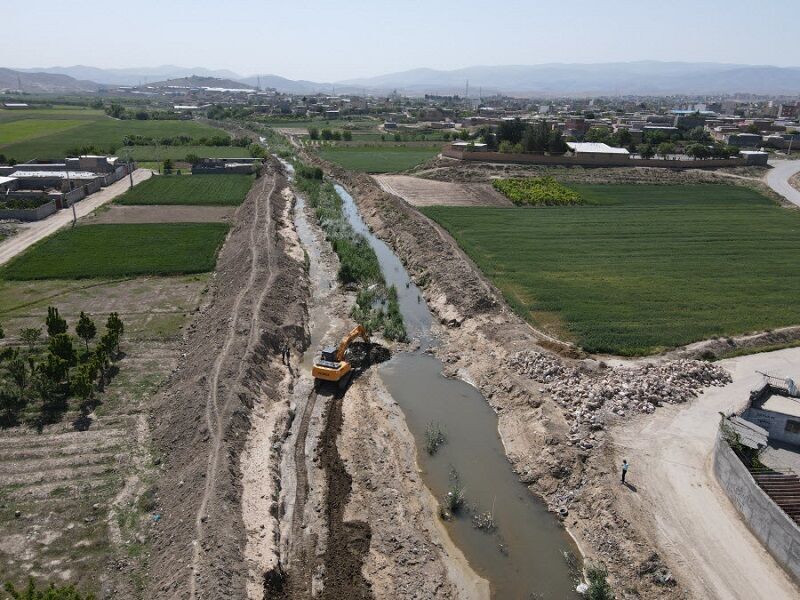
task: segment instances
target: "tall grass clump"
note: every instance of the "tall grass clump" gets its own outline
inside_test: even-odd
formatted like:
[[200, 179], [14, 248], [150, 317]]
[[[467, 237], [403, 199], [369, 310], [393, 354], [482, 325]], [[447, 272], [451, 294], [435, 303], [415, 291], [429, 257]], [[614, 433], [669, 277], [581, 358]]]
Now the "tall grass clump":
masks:
[[342, 285], [351, 286], [357, 290], [356, 304], [350, 315], [369, 331], [382, 331], [387, 339], [405, 341], [407, 335], [398, 301], [397, 291], [394, 286], [387, 287], [376, 254], [365, 237], [354, 230], [344, 215], [342, 201], [332, 184], [323, 181], [322, 170], [299, 163], [295, 167], [297, 189], [304, 194], [328, 240], [339, 259], [340, 264], [337, 277]]
[[607, 569], [604, 565], [592, 564], [587, 567], [586, 572], [589, 588], [586, 593], [587, 600], [614, 600], [615, 596], [610, 585], [607, 580], [608, 573]]
[[429, 422], [426, 428], [425, 437], [425, 448], [428, 454], [432, 456], [438, 451], [439, 447], [446, 442], [446, 437], [441, 425], [435, 422]]
[[492, 184], [494, 188], [506, 196], [515, 204], [519, 206], [554, 206], [582, 204], [583, 200], [578, 192], [559, 183], [551, 177], [530, 177], [526, 178], [495, 179]]

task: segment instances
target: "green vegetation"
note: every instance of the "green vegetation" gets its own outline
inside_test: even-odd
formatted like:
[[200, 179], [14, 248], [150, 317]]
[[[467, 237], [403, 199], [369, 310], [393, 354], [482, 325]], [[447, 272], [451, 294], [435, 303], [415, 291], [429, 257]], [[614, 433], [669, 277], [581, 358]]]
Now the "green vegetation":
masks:
[[166, 224], [119, 224], [87, 225], [61, 231], [35, 245], [0, 270], [0, 277], [10, 280], [27, 280], [60, 278], [72, 279], [146, 275], [165, 275], [207, 272], [214, 269], [216, 255], [226, 236], [228, 225], [221, 223], [170, 223]]
[[614, 600], [615, 596], [610, 585], [607, 580], [608, 574], [607, 568], [603, 565], [595, 564], [591, 564], [586, 568], [587, 579], [589, 583], [589, 588], [586, 593], [587, 600]]
[[174, 161], [184, 161], [190, 154], [202, 158], [242, 158], [250, 156], [250, 151], [246, 148], [227, 146], [201, 146], [197, 145], [179, 146], [147, 145], [149, 146], [131, 146], [118, 149], [118, 154], [123, 157], [138, 161], [153, 161], [157, 162], [168, 158]]
[[53, 134], [62, 131], [70, 129], [85, 124], [80, 120], [54, 120], [24, 119], [22, 120], [4, 122], [0, 122], [0, 139], [5, 144], [9, 144], [25, 140]]
[[441, 425], [435, 422], [431, 422], [426, 426], [425, 437], [425, 447], [428, 454], [433, 456], [438, 451], [439, 447], [446, 442], [446, 437]]
[[299, 163], [296, 167], [296, 186], [305, 195], [340, 262], [338, 278], [342, 284], [355, 287], [358, 291], [356, 303], [351, 316], [369, 331], [383, 330], [383, 334], [387, 339], [406, 340], [406, 332], [399, 306], [396, 287], [387, 288], [376, 254], [365, 237], [353, 230], [343, 213], [342, 201], [332, 184], [323, 181], [322, 170]]
[[356, 171], [372, 173], [398, 172], [407, 170], [424, 162], [436, 156], [440, 150], [439, 146], [424, 147], [416, 146], [334, 146], [320, 148], [317, 152], [324, 159], [340, 165], [346, 169]]
[[32, 577], [30, 578], [27, 586], [23, 589], [18, 589], [8, 581], [4, 587], [6, 593], [8, 593], [11, 600], [95, 600], [95, 595], [90, 593], [85, 595], [81, 593], [72, 585], [58, 586], [51, 582], [48, 587], [43, 589], [38, 588]]
[[577, 185], [572, 187], [586, 200], [587, 206], [526, 208], [433, 207], [422, 210], [444, 226], [502, 292], [511, 306], [525, 319], [575, 341], [590, 351], [630, 355], [646, 354], [708, 338], [769, 329], [800, 323], [800, 304], [793, 301], [800, 293], [800, 214], [779, 207], [756, 192], [743, 187], [716, 185], [658, 186], [644, 185]]
[[582, 200], [579, 194], [573, 190], [557, 182], [551, 177], [529, 177], [514, 179], [495, 179], [492, 183], [494, 188], [502, 193], [518, 206], [530, 205], [535, 206], [550, 206], [580, 204]]
[[117, 203], [124, 205], [212, 205], [233, 206], [241, 204], [253, 183], [253, 177], [249, 175], [231, 174], [224, 175], [154, 176], [130, 189], [117, 199]]
[[[0, 135], [0, 139], [4, 141], [0, 148], [0, 152], [19, 161], [34, 159], [60, 158], [84, 149], [101, 152], [120, 152], [125, 137], [138, 135], [158, 139], [169, 137], [186, 136], [195, 139], [220, 135], [220, 130], [191, 121], [119, 121], [95, 114], [97, 120], [88, 120], [83, 124], [63, 129], [61, 120], [55, 119], [41, 122], [51, 124], [51, 131], [38, 130], [38, 137], [27, 139], [13, 143], [5, 143], [6, 138]], [[22, 120], [4, 126], [21, 127]], [[71, 114], [68, 121], [73, 121]]]
[[26, 423], [40, 428], [45, 424], [57, 422], [67, 410], [71, 398], [79, 401], [79, 411], [85, 416], [97, 406], [95, 391], [103, 391], [112, 374], [112, 364], [119, 354], [119, 343], [124, 330], [124, 325], [118, 314], [113, 312], [108, 317], [105, 332], [92, 349], [89, 344], [98, 331], [94, 322], [83, 311], [76, 326], [77, 335], [84, 340], [86, 350], [76, 351], [74, 338], [69, 334], [66, 320], [61, 317], [57, 308], [49, 306], [45, 322], [48, 336], [46, 345], [39, 345], [40, 329], [36, 329], [37, 336], [26, 339], [27, 348], [9, 347], [0, 352], [0, 426], [5, 427]]

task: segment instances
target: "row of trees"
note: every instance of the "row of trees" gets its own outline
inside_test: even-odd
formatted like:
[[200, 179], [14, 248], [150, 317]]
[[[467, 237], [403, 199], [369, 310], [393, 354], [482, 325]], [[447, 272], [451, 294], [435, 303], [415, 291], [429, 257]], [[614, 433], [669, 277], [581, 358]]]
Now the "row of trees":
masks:
[[113, 101], [110, 105], [104, 107], [105, 114], [113, 118], [123, 120], [178, 120], [186, 118], [183, 114], [170, 110], [147, 110], [143, 108], [126, 108], [122, 105]]
[[670, 156], [680, 153], [684, 153], [694, 159], [721, 158], [730, 158], [738, 155], [740, 151], [737, 147], [723, 144], [715, 144], [711, 145], [700, 143], [693, 143], [679, 147], [675, 143], [669, 142], [663, 142], [656, 146], [649, 143], [641, 144], [632, 149], [636, 152], [643, 158], [648, 159], [659, 155], [666, 160]]
[[245, 148], [250, 146], [254, 140], [246, 136], [234, 138], [226, 135], [216, 135], [209, 137], [205, 137], [193, 138], [185, 135], [181, 135], [170, 137], [154, 138], [149, 136], [137, 135], [127, 135], [123, 137], [122, 142], [124, 146], [152, 146], [156, 145], [169, 146], [186, 146], [241, 147]]
[[[66, 408], [70, 397], [79, 399], [82, 413], [90, 411], [93, 406], [95, 392], [102, 390], [109, 380], [114, 362], [119, 354], [119, 344], [124, 331], [124, 324], [117, 313], [112, 312], [107, 319], [104, 333], [92, 344], [98, 334], [97, 325], [82, 311], [74, 328], [80, 344], [76, 350], [76, 339], [69, 333], [67, 323], [56, 307], [49, 307], [45, 323], [47, 335], [43, 341], [41, 328], [25, 328], [20, 333], [21, 346], [7, 346], [0, 353], [0, 423], [6, 426], [18, 423], [24, 415], [31, 416], [27, 420], [38, 426], [55, 421]], [[0, 338], [5, 336], [0, 326]]]
[[528, 124], [517, 118], [510, 121], [503, 121], [498, 127], [495, 134], [488, 127], [478, 131], [484, 141], [490, 149], [498, 148], [502, 152], [539, 152], [562, 153], [567, 150], [567, 146], [560, 131], [554, 128], [546, 120]]
[[352, 141], [353, 137], [351, 131], [347, 130], [332, 130], [327, 128], [319, 129], [315, 127], [308, 127], [309, 138], [312, 140], [339, 141]]

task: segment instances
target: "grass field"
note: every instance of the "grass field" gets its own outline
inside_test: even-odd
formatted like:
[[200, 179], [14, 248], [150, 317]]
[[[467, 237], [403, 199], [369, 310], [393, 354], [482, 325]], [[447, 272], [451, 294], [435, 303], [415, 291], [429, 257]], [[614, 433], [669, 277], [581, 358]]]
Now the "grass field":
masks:
[[0, 122], [0, 144], [8, 144], [39, 137], [53, 134], [85, 124], [85, 122], [80, 120], [23, 119], [15, 121]]
[[155, 176], [133, 187], [117, 199], [117, 203], [125, 205], [203, 205], [234, 206], [242, 203], [253, 182], [253, 177], [248, 175], [228, 174], [224, 175]]
[[217, 253], [227, 233], [228, 225], [220, 223], [177, 223], [173, 224], [119, 225], [89, 225], [63, 230], [35, 245], [0, 270], [0, 278], [11, 280], [106, 278], [124, 276], [185, 274], [206, 272], [214, 269]]
[[[191, 121], [156, 121], [116, 120], [103, 116], [98, 116], [96, 120], [88, 120], [84, 123], [65, 130], [59, 130], [61, 119], [40, 120], [51, 124], [52, 132], [39, 130], [38, 137], [8, 143], [0, 134], [0, 152], [19, 161], [23, 161], [37, 158], [41, 159], [54, 158], [62, 159], [70, 149], [92, 145], [103, 151], [121, 152], [122, 142], [125, 135], [141, 135], [159, 138], [186, 135], [196, 138], [221, 134], [220, 130]], [[3, 125], [7, 127], [21, 127], [24, 121], [16, 121]], [[73, 121], [72, 117], [64, 117], [68, 121]]]
[[105, 114], [102, 110], [90, 109], [84, 107], [70, 106], [64, 106], [51, 108], [16, 110], [0, 109], [0, 123], [29, 119], [44, 120], [97, 120], [101, 118], [105, 118]]
[[318, 154], [324, 159], [336, 163], [349, 170], [372, 173], [398, 172], [407, 170], [432, 158], [440, 152], [440, 147], [398, 146], [387, 147], [365, 146], [334, 146], [318, 150]]
[[590, 205], [578, 207], [511, 208], [432, 207], [421, 210], [444, 226], [497, 286], [515, 310], [530, 322], [573, 340], [590, 351], [630, 355], [646, 354], [712, 337], [744, 333], [800, 323], [800, 213], [780, 208], [764, 197], [746, 188], [727, 186], [651, 186], [638, 185], [574, 186]]

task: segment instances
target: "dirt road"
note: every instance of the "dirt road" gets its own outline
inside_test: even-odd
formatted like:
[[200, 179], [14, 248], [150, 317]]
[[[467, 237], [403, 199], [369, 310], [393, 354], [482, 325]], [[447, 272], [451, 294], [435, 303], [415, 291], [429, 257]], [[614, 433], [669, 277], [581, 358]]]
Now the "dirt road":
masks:
[[[70, 224], [73, 220], [72, 210], [65, 209], [57, 212], [44, 220], [20, 226], [17, 234], [0, 243], [0, 265], [4, 264], [17, 255], [21, 253], [33, 244], [54, 233], [61, 228]], [[119, 181], [89, 196], [85, 199], [75, 204], [75, 211], [78, 218], [86, 216], [99, 207], [109, 202], [126, 191], [130, 185], [128, 176]], [[153, 172], [145, 169], [137, 169], [133, 174], [134, 185], [149, 178]]]
[[770, 188], [800, 208], [800, 191], [792, 186], [789, 182], [793, 175], [800, 172], [800, 160], [779, 160], [770, 162], [772, 168], [766, 176], [766, 181]]
[[628, 478], [631, 488], [622, 487], [617, 480], [617, 473], [612, 471], [608, 477], [608, 485], [616, 487], [619, 504], [629, 520], [636, 522], [648, 521], [654, 540], [678, 580], [697, 598], [749, 600], [756, 598], [787, 600], [798, 597], [798, 589], [748, 529], [714, 478], [711, 455], [716, 435], [720, 411], [729, 412], [740, 408], [746, 403], [750, 389], [762, 379], [755, 369], [782, 375], [796, 373], [800, 362], [800, 349], [796, 348], [720, 361], [733, 375], [733, 383], [721, 388], [711, 388], [689, 404], [660, 408], [655, 414], [641, 417], [614, 430], [612, 436], [619, 464], [626, 457], [632, 465]]

